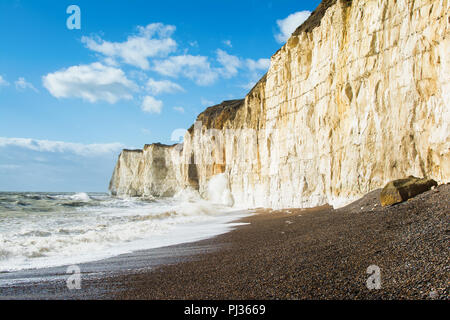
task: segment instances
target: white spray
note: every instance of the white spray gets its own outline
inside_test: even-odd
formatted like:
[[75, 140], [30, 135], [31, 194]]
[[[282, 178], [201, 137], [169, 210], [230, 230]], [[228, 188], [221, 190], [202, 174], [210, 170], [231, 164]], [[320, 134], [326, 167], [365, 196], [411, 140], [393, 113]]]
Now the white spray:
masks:
[[208, 184], [208, 200], [214, 203], [224, 205], [230, 207], [234, 205], [234, 200], [232, 196], [231, 192], [229, 188], [228, 179], [227, 175], [222, 173], [214, 176], [211, 178]]

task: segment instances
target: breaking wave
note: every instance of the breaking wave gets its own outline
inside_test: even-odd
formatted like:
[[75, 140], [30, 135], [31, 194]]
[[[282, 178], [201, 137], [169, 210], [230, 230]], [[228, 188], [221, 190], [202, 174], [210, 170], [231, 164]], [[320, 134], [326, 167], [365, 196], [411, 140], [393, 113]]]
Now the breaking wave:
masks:
[[[195, 190], [184, 190], [172, 198], [163, 199], [113, 198], [106, 194], [94, 193], [0, 193], [0, 272], [73, 264], [102, 259], [137, 250], [147, 249], [200, 240], [229, 231], [236, 224], [229, 224], [234, 220], [247, 215], [247, 211], [233, 212], [223, 197], [213, 197], [209, 200], [203, 200]], [[219, 181], [214, 190], [218, 192], [224, 185]]]

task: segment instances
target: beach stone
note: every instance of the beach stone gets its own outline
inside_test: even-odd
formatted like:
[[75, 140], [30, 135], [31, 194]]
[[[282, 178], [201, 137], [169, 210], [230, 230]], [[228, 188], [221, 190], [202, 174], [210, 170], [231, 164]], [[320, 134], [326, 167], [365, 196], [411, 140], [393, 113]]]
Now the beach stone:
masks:
[[385, 186], [381, 192], [380, 197], [380, 201], [382, 206], [386, 206], [395, 204], [403, 202], [431, 189], [433, 186], [437, 186], [437, 182], [433, 179], [419, 178], [412, 176], [407, 177], [409, 178], [395, 180], [390, 182]]

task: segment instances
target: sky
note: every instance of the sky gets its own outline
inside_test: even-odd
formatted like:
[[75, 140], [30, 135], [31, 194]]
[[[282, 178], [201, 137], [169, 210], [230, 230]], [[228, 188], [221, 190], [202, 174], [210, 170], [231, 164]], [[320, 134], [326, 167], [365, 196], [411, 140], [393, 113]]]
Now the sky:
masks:
[[0, 191], [106, 192], [119, 152], [124, 148], [141, 148], [145, 144], [159, 142], [169, 144], [179, 142], [171, 139], [174, 131], [189, 128], [199, 114], [207, 107], [226, 100], [242, 98], [269, 68], [270, 58], [285, 42], [289, 36], [309, 15], [321, 1], [277, 0], [224, 0], [220, 1], [78, 0], [1, 0], [0, 5], [0, 33], [2, 41], [0, 48]]

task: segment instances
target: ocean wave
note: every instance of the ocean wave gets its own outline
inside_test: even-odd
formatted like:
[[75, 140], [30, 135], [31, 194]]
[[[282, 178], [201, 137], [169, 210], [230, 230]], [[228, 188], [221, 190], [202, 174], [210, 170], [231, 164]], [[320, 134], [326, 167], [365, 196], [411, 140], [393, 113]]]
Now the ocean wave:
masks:
[[71, 200], [81, 201], [85, 201], [86, 202], [91, 200], [91, 199], [87, 193], [82, 192], [71, 196]]
[[25, 194], [21, 196], [27, 199], [36, 200], [40, 200], [48, 197], [46, 196], [35, 194]]
[[5, 260], [11, 257], [12, 255], [13, 254], [9, 251], [4, 249], [0, 249], [0, 261], [3, 260]]
[[226, 224], [240, 215], [233, 215], [229, 207], [202, 199], [197, 191], [187, 190], [173, 198], [161, 199], [140, 199], [136, 198], [120, 199], [103, 194], [88, 194], [84, 193], [68, 194], [39, 194], [39, 197], [24, 197], [17, 195], [0, 196], [27, 202], [28, 206], [15, 205], [17, 210], [10, 214], [2, 212], [0, 228], [0, 272], [78, 263], [101, 259], [132, 251], [153, 248], [185, 242], [193, 241], [225, 232], [230, 226]]
[[28, 206], [32, 205], [32, 203], [20, 200], [16, 200], [18, 201], [15, 201], [15, 204], [18, 206]]
[[89, 206], [90, 204], [86, 202], [80, 201], [75, 201], [71, 202], [66, 202], [60, 203], [61, 206], [72, 207], [80, 207]]
[[19, 235], [19, 236], [26, 237], [48, 237], [52, 235], [52, 233], [43, 231], [35, 230], [33, 231], [29, 231]]

